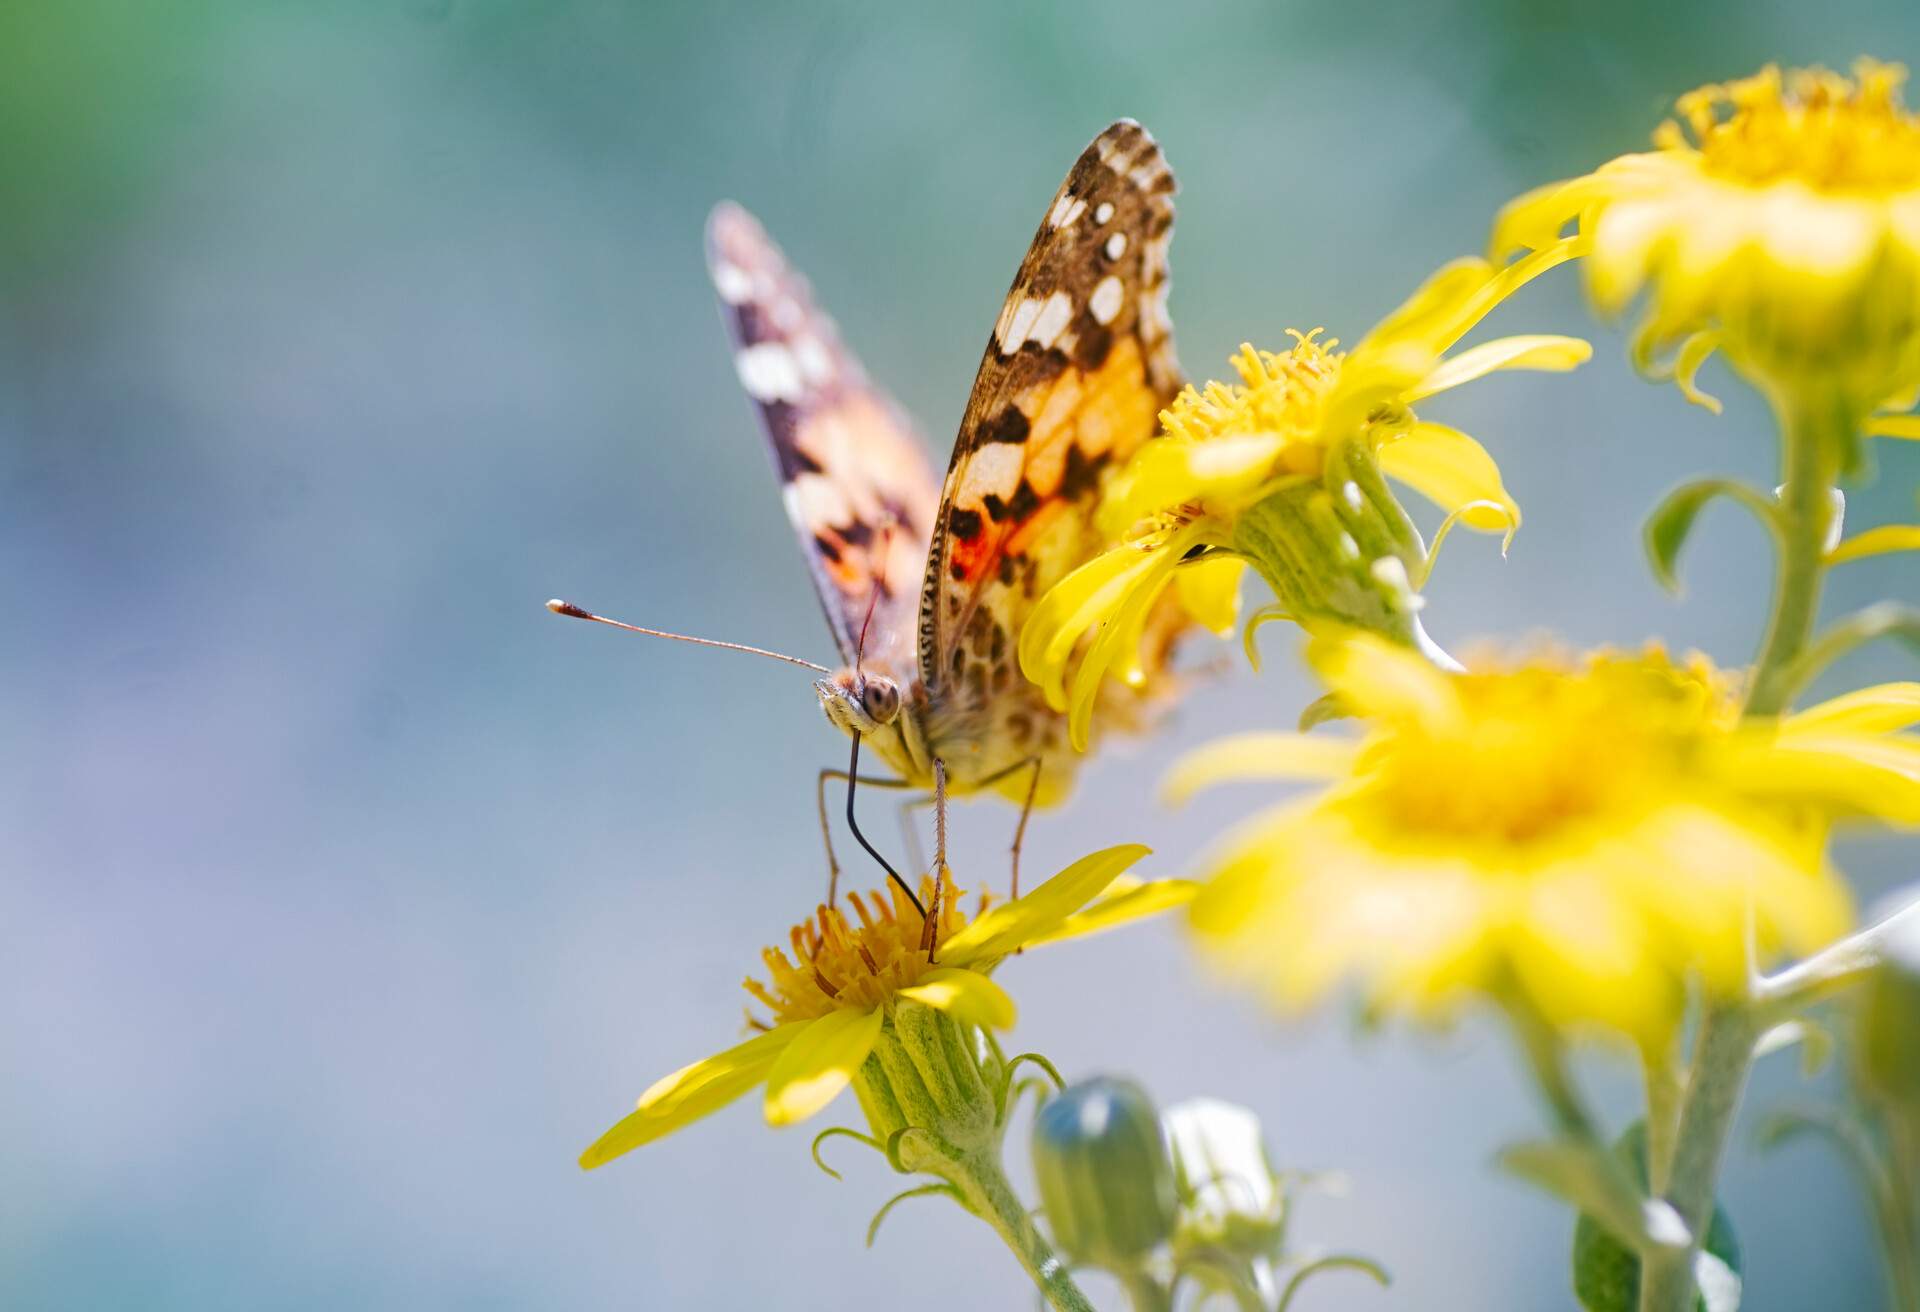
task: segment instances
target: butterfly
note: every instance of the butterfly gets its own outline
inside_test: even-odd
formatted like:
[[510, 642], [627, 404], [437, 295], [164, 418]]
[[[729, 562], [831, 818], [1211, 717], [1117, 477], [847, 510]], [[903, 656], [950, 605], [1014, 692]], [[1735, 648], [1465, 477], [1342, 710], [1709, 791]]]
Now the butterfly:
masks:
[[[1157, 431], [1159, 413], [1182, 387], [1166, 305], [1175, 180], [1154, 138], [1126, 119], [1103, 130], [1076, 160], [1046, 211], [990, 334], [943, 481], [936, 477], [924, 443], [901, 407], [873, 383], [775, 243], [745, 210], [728, 202], [713, 210], [706, 233], [709, 271], [733, 337], [738, 380], [758, 409], [786, 506], [843, 663], [813, 685], [828, 719], [854, 739], [849, 770], [821, 772], [821, 814], [827, 778], [847, 778], [850, 825], [853, 782], [881, 782], [933, 794], [943, 859], [945, 796], [992, 790], [1023, 805], [1013, 867], [1029, 810], [1063, 798], [1078, 766], [1065, 720], [1019, 672], [1016, 649], [1021, 626], [1048, 588], [1107, 545], [1093, 524], [1102, 477]], [[1151, 696], [1114, 686], [1110, 722], [1138, 725]], [[863, 742], [898, 774], [898, 781], [874, 781], [857, 772]], [[1164, 662], [1177, 621], [1150, 626], [1149, 662]], [[861, 844], [907, 889], [854, 823]]]

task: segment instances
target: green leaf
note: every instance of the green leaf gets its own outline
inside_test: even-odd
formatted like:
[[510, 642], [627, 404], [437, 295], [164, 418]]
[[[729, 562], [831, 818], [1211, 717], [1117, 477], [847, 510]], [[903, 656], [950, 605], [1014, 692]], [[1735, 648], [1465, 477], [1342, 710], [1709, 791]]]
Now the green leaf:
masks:
[[1584, 1217], [1591, 1217], [1626, 1244], [1639, 1248], [1654, 1245], [1679, 1246], [1688, 1242], [1686, 1228], [1669, 1204], [1646, 1197], [1643, 1173], [1638, 1181], [1622, 1157], [1595, 1144], [1557, 1140], [1521, 1143], [1504, 1149], [1497, 1160], [1503, 1168], [1573, 1204]]
[[[1575, 1293], [1586, 1312], [1634, 1312], [1638, 1308], [1641, 1262], [1639, 1255], [1600, 1220], [1583, 1212], [1576, 1225], [1572, 1254]], [[1716, 1204], [1704, 1246], [1695, 1263], [1696, 1312], [1736, 1312], [1741, 1292], [1741, 1252], [1728, 1215]], [[1611, 1153], [1624, 1171], [1630, 1171], [1638, 1191], [1647, 1185], [1645, 1122], [1635, 1122], [1617, 1141]]]
[[1774, 499], [1754, 489], [1728, 479], [1702, 479], [1682, 485], [1668, 494], [1648, 517], [1643, 531], [1646, 550], [1656, 579], [1666, 590], [1677, 595], [1681, 588], [1675, 569], [1678, 556], [1700, 513], [1716, 497], [1729, 497], [1749, 509], [1772, 532], [1778, 533], [1778, 508]]
[[1920, 652], [1920, 608], [1889, 601], [1870, 605], [1838, 621], [1812, 643], [1785, 673], [1784, 680], [1788, 690], [1796, 692], [1809, 684], [1828, 666], [1860, 646], [1884, 638], [1892, 638]]

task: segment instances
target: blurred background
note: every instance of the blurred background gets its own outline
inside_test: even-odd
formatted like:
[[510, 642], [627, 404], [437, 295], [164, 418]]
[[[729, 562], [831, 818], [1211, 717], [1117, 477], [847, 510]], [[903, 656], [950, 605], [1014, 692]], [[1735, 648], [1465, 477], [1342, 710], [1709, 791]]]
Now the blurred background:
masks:
[[[179, 1], [0, 2], [0, 757], [0, 1302], [11, 1308], [1019, 1308], [1032, 1296], [989, 1232], [940, 1204], [903, 1207], [865, 1253], [864, 1222], [897, 1181], [855, 1150], [836, 1184], [808, 1163], [805, 1132], [768, 1132], [750, 1102], [589, 1176], [573, 1160], [656, 1076], [733, 1041], [744, 973], [820, 890], [811, 773], [844, 755], [798, 671], [555, 621], [540, 604], [556, 593], [634, 620], [832, 659], [705, 281], [698, 241], [707, 207], [728, 195], [756, 208], [839, 316], [848, 339], [945, 449], [1009, 278], [1066, 165], [1110, 118], [1137, 116], [1159, 136], [1183, 184], [1172, 308], [1188, 371], [1217, 376], [1234, 346], [1320, 325], [1351, 341], [1446, 258], [1481, 248], [1493, 210], [1514, 193], [1641, 145], [1676, 92], [1763, 64], [1920, 55], [1920, 13], [1909, 4], [1191, 3], [652, 5], [601, 0]], [[1331, 1276], [1314, 1309], [1567, 1307], [1568, 1216], [1488, 1164], [1540, 1120], [1498, 1031], [1355, 1037], [1340, 1018], [1283, 1027], [1204, 978], [1172, 923], [1021, 958], [1004, 975], [1024, 1008], [1018, 1038], [1073, 1073], [1132, 1072], [1164, 1102], [1204, 1092], [1258, 1108], [1282, 1164], [1346, 1169], [1352, 1190], [1302, 1209], [1299, 1238], [1378, 1255], [1399, 1277], [1391, 1295]], [[1755, 647], [1770, 560], [1758, 529], [1715, 509], [1688, 551], [1684, 605], [1659, 594], [1639, 557], [1638, 518], [1672, 482], [1708, 470], [1772, 482], [1768, 420], [1719, 369], [1720, 419], [1630, 375], [1618, 332], [1592, 329], [1564, 275], [1523, 294], [1490, 329], [1589, 333], [1597, 359], [1573, 378], [1500, 377], [1431, 407], [1495, 451], [1528, 519], [1508, 561], [1488, 539], [1455, 538], [1433, 588], [1429, 627], [1444, 644], [1551, 630], [1579, 643], [1664, 637], [1739, 662]], [[1176, 874], [1252, 797], [1228, 792], [1172, 814], [1152, 800], [1167, 755], [1259, 714], [1284, 724], [1311, 693], [1275, 629], [1266, 676], [1237, 672], [1194, 697], [1164, 738], [1091, 766], [1073, 803], [1033, 827], [1029, 871], [1126, 839], [1155, 845], [1152, 873]], [[1861, 1204], [1841, 1166], [1814, 1144], [1759, 1158], [1741, 1140], [1725, 1188], [1748, 1253], [1749, 1312], [1876, 1305], [1880, 1281]], [[1920, 447], [1882, 445], [1880, 482], [1852, 497], [1852, 526], [1912, 515]], [[1911, 563], [1889, 556], [1841, 572], [1830, 607], [1920, 591]], [[1883, 840], [1843, 852], [1864, 901], [1912, 872], [1915, 848]], [[1012, 812], [984, 804], [960, 812], [957, 847], [997, 873]], [[1588, 1068], [1616, 1124], [1636, 1100], [1632, 1067], [1599, 1051]], [[1762, 1065], [1748, 1112], [1806, 1093], [1789, 1057]], [[1910, 657], [1873, 650], [1830, 682], [1911, 676]]]

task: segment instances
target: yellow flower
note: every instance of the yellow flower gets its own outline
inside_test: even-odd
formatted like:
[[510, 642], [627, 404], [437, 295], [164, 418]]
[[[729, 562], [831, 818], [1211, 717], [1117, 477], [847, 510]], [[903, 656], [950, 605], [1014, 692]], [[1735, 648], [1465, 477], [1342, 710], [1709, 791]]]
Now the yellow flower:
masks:
[[[790, 932], [790, 952], [771, 947], [763, 951], [767, 980], [747, 979], [745, 989], [770, 1012], [770, 1022], [753, 1021], [760, 1034], [660, 1079], [639, 1098], [637, 1107], [584, 1152], [579, 1164], [589, 1169], [678, 1130], [765, 1085], [765, 1119], [778, 1127], [812, 1116], [852, 1082], [880, 1137], [880, 1122], [913, 1111], [915, 1100], [907, 1090], [890, 1087], [875, 1048], [904, 1041], [912, 1048], [931, 1031], [934, 1012], [964, 1027], [1005, 1030], [1015, 1022], [1014, 1003], [989, 975], [1004, 957], [1024, 948], [1109, 928], [1187, 901], [1195, 886], [1184, 881], [1137, 882], [1121, 874], [1148, 851], [1132, 844], [1111, 848], [1082, 859], [1022, 898], [985, 910], [969, 923], [949, 878], [941, 891], [939, 940], [929, 959], [923, 918], [897, 888], [850, 898], [854, 918], [826, 906]], [[973, 1061], [962, 1043], [934, 1044], [940, 1063]], [[938, 1114], [956, 1116], [968, 1110], [939, 1099]], [[950, 1083], [962, 1089], [980, 1079], [963, 1071]], [[930, 906], [935, 887], [925, 879], [921, 899]]]
[[[1635, 359], [1656, 376], [1675, 375], [1687, 397], [1717, 410], [1719, 404], [1694, 389], [1693, 374], [1716, 348], [1775, 401], [1813, 385], [1835, 388], [1851, 434], [1876, 408], [1910, 408], [1920, 381], [1920, 119], [1902, 104], [1903, 68], [1862, 59], [1852, 80], [1818, 69], [1784, 73], [1771, 65], [1753, 78], [1697, 89], [1676, 102], [1680, 123], [1669, 121], [1655, 134], [1656, 151], [1615, 158], [1589, 175], [1538, 189], [1513, 201], [1497, 219], [1492, 241], [1495, 254], [1553, 244], [1568, 221], [1577, 221], [1589, 292], [1602, 312], [1619, 313], [1644, 287], [1648, 309], [1636, 336]], [[1850, 468], [1858, 452], [1841, 453]]]
[[1176, 797], [1228, 779], [1321, 779], [1326, 789], [1255, 817], [1225, 841], [1191, 916], [1210, 953], [1291, 1010], [1352, 979], [1375, 1009], [1444, 1018], [1469, 994], [1524, 1001], [1553, 1025], [1595, 1022], [1651, 1043], [1672, 1032], [1691, 976], [1717, 995], [1737, 995], [1748, 985], [1750, 929], [1760, 953], [1808, 952], [1845, 930], [1848, 896], [1823, 856], [1829, 823], [1853, 816], [1920, 825], [1920, 739], [1895, 732], [1920, 721], [1920, 683], [1869, 688], [1778, 721], [1740, 721], [1734, 683], [1698, 656], [1678, 664], [1656, 649], [1446, 673], [1402, 648], [1365, 638], [1315, 644], [1311, 656], [1325, 683], [1366, 729], [1360, 741], [1282, 733], [1241, 735], [1206, 747], [1177, 766], [1167, 784]]
[[1589, 358], [1587, 342], [1556, 336], [1510, 336], [1443, 358], [1483, 317], [1533, 276], [1570, 256], [1571, 242], [1542, 250], [1502, 271], [1473, 258], [1445, 266], [1348, 353], [1314, 332], [1295, 334], [1291, 350], [1271, 354], [1244, 345], [1232, 361], [1241, 381], [1186, 389], [1161, 416], [1164, 433], [1143, 445], [1103, 491], [1102, 525], [1119, 545], [1069, 575], [1045, 595], [1020, 637], [1021, 667], [1057, 710], [1068, 711], [1074, 744], [1084, 747], [1097, 691], [1109, 671], [1137, 682], [1140, 635], [1157, 599], [1171, 582], [1191, 615], [1219, 633], [1232, 629], [1240, 573], [1251, 562], [1274, 589], [1282, 611], [1301, 622], [1358, 625], [1413, 641], [1416, 592], [1430, 556], [1381, 476], [1387, 475], [1435, 500], [1455, 520], [1478, 530], [1514, 532], [1521, 516], [1488, 452], [1464, 432], [1416, 418], [1412, 403], [1500, 369], [1567, 370]]

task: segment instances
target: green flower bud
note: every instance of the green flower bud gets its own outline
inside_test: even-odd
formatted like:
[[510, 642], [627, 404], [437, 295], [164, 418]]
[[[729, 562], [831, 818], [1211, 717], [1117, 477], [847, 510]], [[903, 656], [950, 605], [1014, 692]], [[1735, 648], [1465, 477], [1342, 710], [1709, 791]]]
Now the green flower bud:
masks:
[[1143, 1090], [1129, 1081], [1102, 1077], [1078, 1083], [1043, 1105], [1036, 1117], [1031, 1141], [1035, 1172], [1047, 1224], [1059, 1248], [1075, 1263], [1122, 1273], [1137, 1267], [1141, 1259], [1172, 1235], [1176, 1210], [1174, 1174], [1156, 1108]]
[[1899, 926], [1885, 940], [1880, 963], [1869, 980], [1862, 1012], [1858, 1051], [1860, 1073], [1865, 1084], [1881, 1097], [1913, 1114], [1920, 1114], [1920, 921]]

